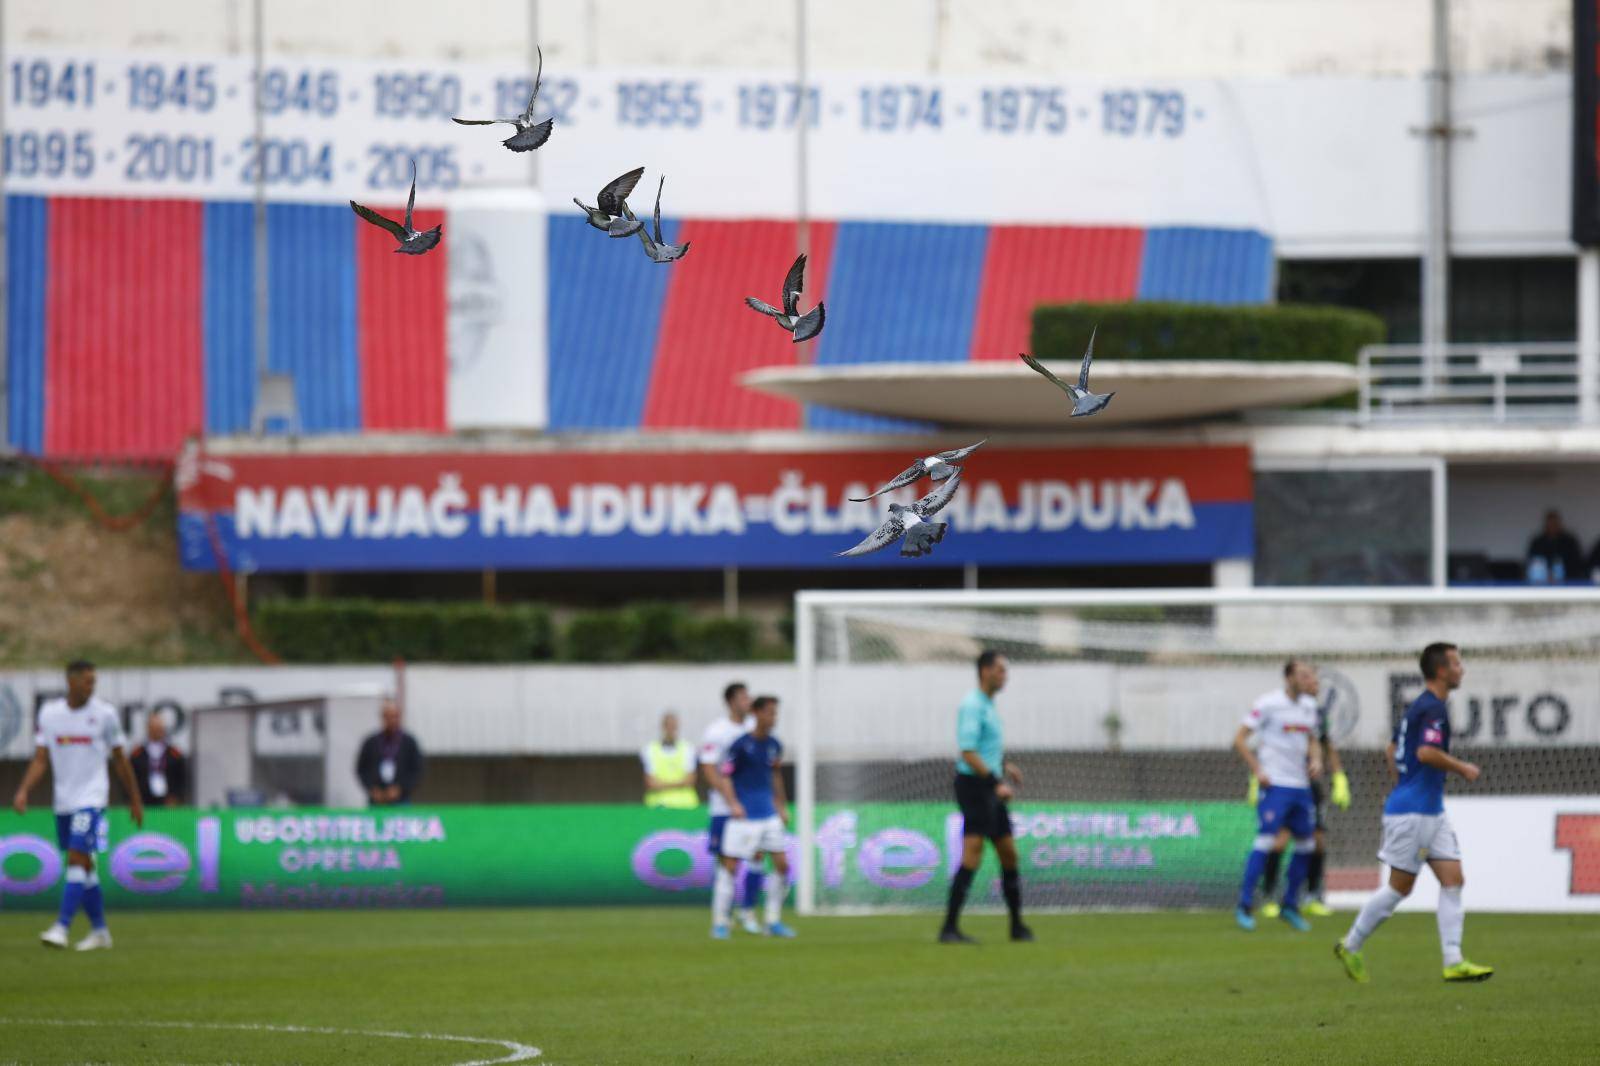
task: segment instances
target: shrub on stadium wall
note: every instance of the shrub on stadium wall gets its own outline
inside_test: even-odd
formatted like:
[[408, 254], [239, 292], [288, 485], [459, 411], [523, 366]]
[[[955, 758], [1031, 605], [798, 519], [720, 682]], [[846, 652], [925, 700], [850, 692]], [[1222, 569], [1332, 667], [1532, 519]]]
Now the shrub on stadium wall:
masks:
[[573, 662], [602, 663], [631, 661], [639, 629], [639, 620], [633, 612], [626, 610], [599, 610], [576, 614], [569, 620], [561, 645], [562, 658]]
[[1080, 361], [1091, 330], [1096, 328], [1095, 352], [1097, 359], [1164, 360], [1326, 361], [1354, 363], [1362, 346], [1384, 342], [1386, 329], [1380, 317], [1367, 312], [1335, 307], [1300, 305], [1223, 306], [1154, 302], [1118, 303], [1041, 304], [1033, 313], [1032, 353], [1041, 359]]
[[493, 606], [475, 603], [393, 602], [352, 599], [268, 602], [256, 608], [255, 625], [264, 642], [286, 661], [311, 662], [389, 661], [397, 656], [416, 661], [459, 662], [523, 662], [552, 659], [556, 633], [548, 610], [534, 605]]

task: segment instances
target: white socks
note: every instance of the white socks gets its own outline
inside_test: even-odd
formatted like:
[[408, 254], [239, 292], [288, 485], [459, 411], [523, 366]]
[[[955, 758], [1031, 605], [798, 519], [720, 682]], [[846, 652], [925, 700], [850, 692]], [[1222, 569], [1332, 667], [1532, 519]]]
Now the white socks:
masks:
[[788, 878], [769, 870], [765, 875], [763, 884], [765, 916], [765, 924], [770, 927], [780, 921], [784, 900], [788, 890]]
[[1388, 884], [1384, 884], [1364, 905], [1344, 940], [1345, 947], [1351, 951], [1360, 951], [1365, 940], [1388, 918], [1392, 915], [1404, 896]]
[[1462, 886], [1441, 887], [1437, 910], [1437, 923], [1443, 958], [1443, 964], [1447, 967], [1456, 965], [1464, 961], [1461, 946], [1464, 922], [1464, 908], [1462, 900]]
[[712, 897], [713, 924], [718, 925], [728, 925], [735, 889], [735, 880], [733, 875], [719, 863], [716, 868]]

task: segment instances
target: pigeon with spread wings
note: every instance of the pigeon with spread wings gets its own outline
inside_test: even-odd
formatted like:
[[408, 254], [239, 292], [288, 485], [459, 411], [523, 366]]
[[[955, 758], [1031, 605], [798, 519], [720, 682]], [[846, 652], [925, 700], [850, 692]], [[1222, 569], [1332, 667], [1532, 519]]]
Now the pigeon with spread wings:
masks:
[[745, 301], [748, 306], [760, 313], [772, 318], [784, 329], [792, 333], [794, 342], [798, 343], [816, 336], [821, 332], [825, 321], [825, 310], [822, 302], [804, 315], [799, 314], [798, 303], [803, 287], [806, 255], [801, 253], [793, 263], [784, 282], [780, 309], [753, 297], [747, 297]]
[[854, 547], [838, 554], [842, 556], [857, 556], [871, 553], [887, 548], [903, 538], [900, 555], [910, 557], [917, 557], [931, 553], [934, 544], [942, 541], [948, 523], [929, 521], [930, 517], [942, 509], [953, 497], [961, 482], [962, 474], [958, 468], [941, 486], [908, 506], [897, 503], [889, 504], [889, 515], [873, 533]]
[[350, 201], [351, 208], [362, 219], [391, 233], [399, 243], [399, 247], [394, 250], [398, 253], [417, 255], [423, 254], [437, 246], [441, 239], [442, 225], [423, 231], [415, 229], [413, 223], [413, 212], [416, 190], [416, 168], [414, 160], [412, 166], [412, 181], [403, 224], [388, 218], [354, 201]]
[[596, 206], [590, 207], [574, 197], [573, 201], [585, 214], [589, 225], [606, 233], [613, 238], [629, 237], [640, 231], [643, 225], [637, 218], [625, 217], [628, 212], [626, 201], [642, 176], [645, 169], [641, 166], [613, 180], [599, 191]]
[[1019, 353], [1020, 358], [1029, 366], [1072, 397], [1073, 409], [1070, 417], [1082, 417], [1092, 415], [1104, 409], [1116, 392], [1096, 394], [1089, 391], [1088, 380], [1093, 354], [1095, 331], [1092, 331], [1088, 346], [1084, 354], [1077, 385], [1063, 381], [1032, 356]]
[[[656, 263], [667, 263], [682, 258], [688, 252], [691, 242], [672, 244], [663, 243], [660, 202], [664, 179], [664, 175], [660, 180], [654, 209], [653, 226], [653, 237], [650, 229], [640, 228], [638, 235], [649, 258]], [[623, 209], [625, 219], [634, 220], [635, 216], [624, 202]]]
[[528, 152], [540, 147], [550, 138], [553, 127], [553, 118], [548, 118], [535, 124], [533, 118], [542, 78], [542, 49], [538, 49], [538, 67], [533, 88], [526, 107], [520, 115], [511, 118], [489, 119], [467, 119], [452, 117], [453, 122], [463, 125], [491, 125], [499, 123], [509, 124], [515, 127], [516, 132], [502, 142], [505, 147], [516, 152]]
[[850, 498], [852, 502], [863, 502], [900, 487], [914, 483], [926, 475], [936, 482], [945, 480], [958, 473], [960, 468], [957, 464], [985, 444], [986, 439], [967, 447], [945, 451], [918, 460], [880, 488], [864, 497]]

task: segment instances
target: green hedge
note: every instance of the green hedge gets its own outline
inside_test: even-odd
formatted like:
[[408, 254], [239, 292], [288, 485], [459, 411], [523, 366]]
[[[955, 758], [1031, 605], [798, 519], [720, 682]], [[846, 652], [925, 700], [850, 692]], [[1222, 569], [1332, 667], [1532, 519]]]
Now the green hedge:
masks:
[[574, 615], [558, 634], [548, 609], [534, 605], [492, 606], [474, 603], [326, 599], [267, 601], [255, 609], [255, 625], [262, 642], [288, 662], [389, 661], [395, 657], [428, 662], [528, 662], [560, 658], [568, 662], [613, 663], [648, 661], [747, 661], [762, 653], [758, 623], [749, 618], [694, 617], [681, 605], [648, 603], [613, 609], [588, 611]]
[[1032, 354], [1042, 359], [1080, 361], [1092, 328], [1096, 330], [1095, 355], [1107, 359], [1311, 361], [1355, 362], [1361, 347], [1385, 341], [1385, 326], [1378, 316], [1362, 311], [1333, 307], [1298, 305], [1222, 306], [1138, 301], [1134, 303], [1080, 303], [1038, 306], [1033, 313]]
[[263, 642], [286, 661], [313, 662], [388, 661], [397, 656], [416, 661], [465, 662], [515, 662], [552, 659], [555, 645], [554, 627], [547, 608], [524, 605], [497, 607], [474, 603], [444, 603], [409, 601], [348, 600], [268, 601], [255, 610], [255, 626]]

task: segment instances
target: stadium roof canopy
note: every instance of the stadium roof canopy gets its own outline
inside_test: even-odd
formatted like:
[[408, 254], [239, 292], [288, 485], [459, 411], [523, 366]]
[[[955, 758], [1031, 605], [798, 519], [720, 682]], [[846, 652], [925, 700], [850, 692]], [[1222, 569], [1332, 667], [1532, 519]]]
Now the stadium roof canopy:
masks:
[[[863, 413], [951, 425], [969, 424], [1008, 428], [1058, 426], [1070, 413], [1070, 399], [1020, 361], [975, 361], [954, 363], [892, 363], [762, 368], [742, 375], [747, 387], [808, 403]], [[1096, 392], [1116, 391], [1120, 395], [1094, 419], [1099, 426], [1147, 424], [1220, 416], [1264, 407], [1291, 407], [1316, 402], [1356, 390], [1360, 375], [1353, 365], [1325, 362], [1184, 361], [1095, 361], [1090, 384]], [[1050, 369], [1065, 380], [1076, 381], [1078, 363], [1049, 362]]]

